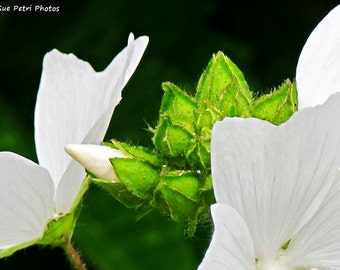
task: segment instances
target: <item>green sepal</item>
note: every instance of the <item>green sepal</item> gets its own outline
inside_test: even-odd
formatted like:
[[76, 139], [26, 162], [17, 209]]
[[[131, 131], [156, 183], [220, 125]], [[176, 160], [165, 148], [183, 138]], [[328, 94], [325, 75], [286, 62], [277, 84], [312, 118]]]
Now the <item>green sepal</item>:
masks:
[[57, 246], [64, 245], [65, 243], [65, 237], [71, 238], [72, 236], [75, 225], [76, 220], [78, 216], [80, 207], [76, 207], [75, 210], [55, 220], [53, 219], [48, 223], [46, 232], [45, 233], [42, 239], [38, 240], [35, 244], [44, 245], [48, 245]]
[[261, 119], [266, 120], [276, 125], [283, 123], [288, 120], [293, 113], [297, 111], [297, 95], [296, 86], [295, 82], [291, 82], [290, 80], [286, 80], [278, 89], [276, 89], [270, 93], [262, 96], [259, 99], [255, 100], [252, 111], [252, 116]]
[[157, 151], [168, 157], [178, 157], [180, 156], [184, 157], [188, 145], [192, 144], [192, 141], [195, 135], [195, 128], [194, 124], [195, 120], [195, 111], [197, 107], [194, 99], [174, 84], [170, 83], [163, 83], [162, 86], [164, 93], [161, 105], [159, 121], [157, 126], [154, 131], [153, 142]]
[[112, 138], [111, 142], [105, 142], [101, 145], [105, 145], [121, 151], [127, 156], [130, 158], [143, 161], [151, 164], [154, 166], [161, 166], [162, 162], [161, 161], [156, 154], [148, 148], [143, 147], [139, 146], [132, 146], [127, 143], [120, 142]]
[[128, 191], [126, 187], [123, 183], [117, 182], [112, 182], [105, 180], [93, 178], [93, 183], [97, 185], [101, 188], [105, 190], [111, 195], [115, 197], [118, 201], [124, 205], [129, 208], [136, 208], [140, 206], [144, 203], [144, 202], [145, 201], [138, 197], [133, 195], [130, 191]]
[[23, 249], [35, 244], [38, 240], [34, 239], [36, 240], [34, 240], [24, 243], [6, 249], [0, 250], [0, 259], [6, 257], [13, 255], [16, 251]]
[[[199, 181], [195, 174], [190, 172], [176, 171], [170, 171], [172, 172], [167, 172], [162, 175], [160, 183], [157, 187], [155, 194], [155, 199], [154, 203], [164, 212], [177, 222], [182, 222], [195, 227], [197, 223], [197, 209], [199, 208], [200, 198]], [[189, 236], [192, 236], [195, 230], [191, 228]]]
[[159, 177], [160, 172], [158, 168], [155, 167], [149, 163], [141, 160], [125, 158], [115, 158], [110, 159], [116, 174], [121, 183], [125, 185], [126, 189], [136, 196], [141, 199], [150, 199], [150, 196], [152, 196], [152, 192], [158, 183], [160, 178]]

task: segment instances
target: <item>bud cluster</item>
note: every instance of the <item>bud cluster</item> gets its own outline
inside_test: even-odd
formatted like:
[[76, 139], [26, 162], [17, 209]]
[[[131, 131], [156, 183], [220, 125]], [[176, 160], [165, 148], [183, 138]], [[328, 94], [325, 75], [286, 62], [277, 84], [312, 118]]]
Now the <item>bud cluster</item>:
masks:
[[295, 84], [287, 80], [276, 90], [257, 99], [253, 95], [248, 86], [242, 73], [232, 61], [221, 52], [213, 56], [198, 82], [195, 96], [190, 95], [172, 83], [168, 82], [162, 84], [164, 94], [161, 104], [158, 125], [154, 128], [149, 128], [153, 135], [152, 140], [155, 148], [151, 150], [143, 147], [133, 146], [113, 140], [105, 145], [109, 146], [122, 152], [124, 158], [117, 157], [110, 160], [119, 181], [109, 181], [93, 178], [94, 182], [110, 192], [114, 197], [128, 207], [135, 207], [148, 211], [153, 208], [157, 208], [174, 220], [188, 224], [188, 235], [193, 236], [197, 223], [208, 217], [208, 210], [214, 199], [211, 181], [210, 150], [211, 131], [215, 122], [227, 117], [255, 117], [267, 120], [277, 125], [286, 121], [297, 108], [297, 102]]

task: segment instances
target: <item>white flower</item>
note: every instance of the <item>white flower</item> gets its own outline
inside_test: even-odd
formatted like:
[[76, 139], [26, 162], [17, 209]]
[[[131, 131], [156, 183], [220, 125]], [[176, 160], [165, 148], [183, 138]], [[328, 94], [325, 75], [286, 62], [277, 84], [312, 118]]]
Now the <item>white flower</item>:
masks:
[[119, 150], [111, 148], [112, 147], [102, 145], [82, 144], [69, 144], [65, 146], [65, 150], [70, 156], [76, 160], [85, 168], [92, 173], [97, 177], [106, 180], [114, 181], [119, 181], [116, 175], [112, 165], [109, 159], [112, 158], [127, 158], [127, 156]]
[[309, 37], [301, 52], [297, 66], [296, 77], [298, 93], [299, 109], [324, 103], [330, 95], [340, 91], [340, 35], [340, 6], [337, 6], [318, 24]]
[[64, 152], [64, 145], [70, 143], [98, 143], [102, 141], [110, 121], [114, 109], [121, 99], [121, 92], [140, 61], [148, 42], [148, 37], [141, 37], [135, 40], [131, 33], [128, 42], [128, 46], [118, 54], [106, 69], [101, 72], [95, 72], [88, 63], [78, 59], [72, 54], [66, 55], [54, 50], [46, 54], [43, 64], [43, 70], [35, 110], [35, 143], [40, 166], [21, 156], [7, 152], [0, 152], [0, 217], [0, 257], [6, 255], [5, 249], [26, 243], [33, 243], [44, 235], [47, 225], [52, 219], [56, 219], [72, 211], [78, 201], [78, 197], [84, 183], [85, 173], [82, 167]]
[[[337, 6], [320, 22], [307, 41], [300, 56], [297, 71], [297, 87], [299, 98], [299, 109], [306, 108], [296, 113], [285, 123], [277, 127], [257, 119], [227, 118], [213, 126], [211, 148], [213, 185], [217, 203], [211, 209], [215, 229], [211, 243], [199, 268], [212, 270], [221, 269], [340, 269], [340, 177], [339, 173], [340, 161], [340, 94], [333, 94], [340, 91], [340, 6]], [[307, 108], [319, 104], [323, 105]]]
[[211, 207], [215, 228], [212, 241], [203, 261], [199, 268], [212, 270], [221, 269], [340, 269], [340, 175], [339, 171], [340, 161], [340, 93], [334, 95], [323, 105], [305, 109], [296, 113], [285, 123], [279, 126], [275, 126], [265, 121], [255, 119], [227, 118], [215, 124], [212, 133], [212, 174], [214, 190], [217, 203]]

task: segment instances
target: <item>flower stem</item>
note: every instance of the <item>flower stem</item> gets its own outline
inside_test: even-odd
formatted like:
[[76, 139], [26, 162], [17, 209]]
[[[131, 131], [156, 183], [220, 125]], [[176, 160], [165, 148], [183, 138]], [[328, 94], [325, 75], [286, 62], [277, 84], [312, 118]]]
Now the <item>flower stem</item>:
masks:
[[65, 243], [63, 246], [63, 247], [70, 262], [75, 270], [85, 270], [87, 269], [85, 264], [81, 259], [80, 255], [76, 249], [74, 247], [71, 241], [70, 237], [65, 237]]

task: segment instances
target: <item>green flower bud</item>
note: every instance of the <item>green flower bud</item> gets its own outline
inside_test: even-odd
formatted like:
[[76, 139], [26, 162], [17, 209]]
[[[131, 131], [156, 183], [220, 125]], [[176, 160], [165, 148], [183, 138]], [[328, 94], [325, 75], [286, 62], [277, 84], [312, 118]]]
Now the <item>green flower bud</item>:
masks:
[[288, 120], [291, 115], [297, 110], [297, 97], [296, 84], [291, 82], [290, 80], [286, 80], [279, 88], [266, 95], [262, 96], [254, 102], [252, 110], [252, 116], [261, 119], [269, 121], [274, 124], [278, 125]]
[[164, 95], [161, 104], [159, 122], [155, 130], [153, 141], [156, 149], [165, 156], [174, 158], [177, 157], [184, 157], [188, 145], [192, 144], [195, 136], [195, 111], [197, 106], [193, 98], [191, 97], [175, 85], [170, 83], [163, 83], [162, 87], [164, 91]]
[[242, 73], [232, 61], [221, 52], [218, 52], [210, 61], [206, 69], [201, 76], [197, 88], [196, 99], [198, 108], [195, 112], [196, 120], [196, 132], [195, 143], [190, 145], [186, 156], [192, 166], [196, 168], [210, 168], [210, 148], [211, 130], [214, 123], [228, 116], [231, 117], [235, 116], [244, 117], [249, 117], [251, 114], [252, 94], [248, 86]]
[[138, 207], [142, 205], [146, 205], [152, 198], [152, 193], [159, 180], [159, 176], [161, 169], [161, 162], [155, 154], [147, 148], [138, 146], [132, 146], [126, 143], [122, 143], [116, 140], [111, 140], [111, 143], [105, 143], [103, 144], [119, 151], [124, 154], [125, 158], [112, 158], [110, 161], [118, 181], [109, 181], [102, 179], [92, 178], [93, 182], [108, 192], [124, 205], [128, 207]]
[[[200, 183], [195, 173], [184, 171], [169, 171], [171, 172], [166, 172], [161, 176], [161, 180], [155, 192], [155, 201], [152, 203], [155, 204], [175, 221], [187, 223], [189, 227], [196, 228], [198, 211], [200, 204]], [[191, 228], [189, 236], [192, 236], [195, 230]]]
[[249, 117], [252, 100], [252, 94], [248, 86], [242, 73], [232, 61], [221, 52], [219, 52], [211, 58], [206, 69], [200, 77], [197, 88], [196, 99], [199, 107], [197, 113], [198, 121], [198, 127], [211, 127], [218, 120], [220, 120], [227, 116], [233, 117], [231, 116]]

